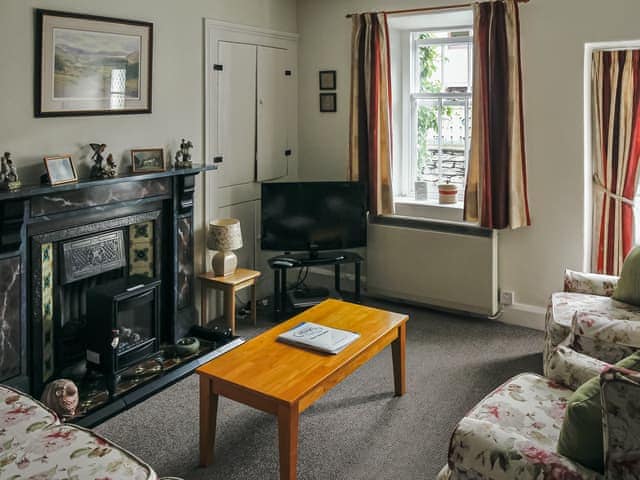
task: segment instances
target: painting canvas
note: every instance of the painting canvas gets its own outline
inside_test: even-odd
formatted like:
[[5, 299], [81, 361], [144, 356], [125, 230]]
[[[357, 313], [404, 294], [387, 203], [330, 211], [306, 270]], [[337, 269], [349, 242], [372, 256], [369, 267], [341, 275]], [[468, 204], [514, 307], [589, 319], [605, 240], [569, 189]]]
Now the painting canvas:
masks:
[[55, 29], [54, 34], [54, 98], [109, 99], [115, 94], [124, 98], [139, 98], [140, 84], [140, 52], [141, 46], [140, 37], [134, 36], [63, 29]]
[[37, 43], [35, 116], [86, 115], [136, 113], [151, 113], [151, 88], [153, 27], [151, 23], [42, 10], [37, 10]]
[[164, 160], [164, 152], [162, 148], [154, 148], [150, 149], [137, 149], [131, 151], [132, 163], [132, 168], [133, 172], [143, 172], [164, 171], [166, 168]]

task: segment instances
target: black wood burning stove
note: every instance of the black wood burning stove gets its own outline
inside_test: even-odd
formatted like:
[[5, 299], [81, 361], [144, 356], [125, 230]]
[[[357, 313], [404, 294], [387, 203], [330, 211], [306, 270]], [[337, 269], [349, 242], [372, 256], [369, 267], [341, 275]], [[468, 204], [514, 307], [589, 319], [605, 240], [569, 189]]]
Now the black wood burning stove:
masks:
[[119, 375], [128, 368], [156, 354], [159, 350], [159, 313], [160, 280], [153, 280], [139, 276], [132, 276], [107, 283], [87, 290], [87, 312], [88, 342], [86, 355], [88, 367], [98, 370], [106, 376], [108, 388], [112, 396], [115, 392]]

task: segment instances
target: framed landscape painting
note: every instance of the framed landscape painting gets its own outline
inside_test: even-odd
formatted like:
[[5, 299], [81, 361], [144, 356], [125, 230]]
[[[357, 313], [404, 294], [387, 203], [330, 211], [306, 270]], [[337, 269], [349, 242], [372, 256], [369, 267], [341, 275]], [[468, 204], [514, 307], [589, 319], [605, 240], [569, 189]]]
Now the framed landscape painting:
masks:
[[165, 171], [166, 167], [164, 155], [164, 150], [161, 148], [146, 148], [142, 149], [131, 149], [132, 171], [135, 173], [140, 173]]
[[35, 70], [35, 117], [151, 113], [152, 94], [153, 23], [93, 16], [39, 9], [35, 11], [37, 28]]

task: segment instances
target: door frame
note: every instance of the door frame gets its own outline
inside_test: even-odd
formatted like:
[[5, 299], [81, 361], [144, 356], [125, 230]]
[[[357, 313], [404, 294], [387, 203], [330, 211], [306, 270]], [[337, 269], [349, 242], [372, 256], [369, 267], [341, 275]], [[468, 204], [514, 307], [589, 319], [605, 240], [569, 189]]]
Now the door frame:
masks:
[[[218, 81], [213, 67], [218, 61], [217, 42], [222, 41], [284, 49], [288, 51], [290, 56], [289, 63], [292, 65], [294, 80], [297, 74], [297, 47], [299, 34], [284, 32], [204, 18], [204, 57], [203, 61], [204, 75], [204, 161], [206, 165], [212, 165], [218, 142], [217, 133], [217, 117], [218, 99], [216, 94]], [[215, 171], [205, 172], [202, 191], [203, 213], [204, 237], [209, 219], [213, 218], [218, 207], [226, 204], [259, 199], [259, 184], [255, 183], [252, 188], [248, 185], [242, 185], [240, 189], [228, 187], [230, 198], [221, 202], [216, 197]], [[297, 81], [294, 82], [291, 122], [288, 126], [292, 140], [290, 142], [293, 152], [288, 161], [289, 177], [297, 177], [297, 149], [298, 145], [297, 130]], [[203, 247], [201, 252], [196, 252], [196, 256], [199, 260], [199, 266], [202, 271], [206, 270], [206, 242], [199, 242]]]

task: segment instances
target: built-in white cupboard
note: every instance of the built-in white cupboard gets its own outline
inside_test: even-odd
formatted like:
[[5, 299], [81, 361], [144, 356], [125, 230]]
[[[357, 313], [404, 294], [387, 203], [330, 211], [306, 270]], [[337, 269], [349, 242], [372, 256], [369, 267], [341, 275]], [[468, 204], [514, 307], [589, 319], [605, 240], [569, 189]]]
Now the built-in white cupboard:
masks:
[[[261, 270], [268, 277], [270, 272], [260, 251], [260, 183], [266, 181], [279, 181], [297, 178], [297, 35], [263, 30], [210, 20], [205, 21], [206, 61], [205, 70], [205, 114], [206, 162], [217, 166], [218, 170], [207, 173], [205, 184], [205, 225], [214, 218], [231, 217], [241, 220], [244, 247], [238, 251], [239, 266]], [[261, 291], [266, 295], [271, 283], [263, 280]]]

